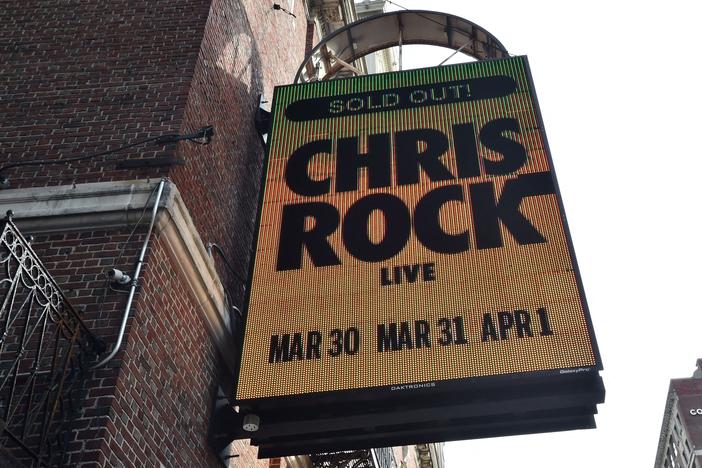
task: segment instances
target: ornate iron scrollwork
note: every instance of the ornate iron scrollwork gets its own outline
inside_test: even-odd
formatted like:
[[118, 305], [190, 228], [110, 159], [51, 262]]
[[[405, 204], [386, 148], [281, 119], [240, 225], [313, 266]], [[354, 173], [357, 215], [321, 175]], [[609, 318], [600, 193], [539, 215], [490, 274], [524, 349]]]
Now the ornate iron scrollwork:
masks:
[[356, 450], [354, 451], [348, 451], [327, 453], [310, 455], [311, 460], [314, 468], [375, 468], [373, 462], [370, 450]]
[[391, 448], [376, 448], [374, 449], [369, 449], [328, 453], [309, 455], [314, 468], [397, 468], [393, 452]]
[[84, 375], [88, 370], [88, 364], [105, 347], [90, 332], [12, 220], [9, 212], [7, 219], [1, 223], [0, 246], [0, 446], [3, 450], [2, 456], [14, 458], [15, 462], [31, 466], [54, 466], [63, 464], [73, 419], [79, 407], [78, 401], [83, 391]]

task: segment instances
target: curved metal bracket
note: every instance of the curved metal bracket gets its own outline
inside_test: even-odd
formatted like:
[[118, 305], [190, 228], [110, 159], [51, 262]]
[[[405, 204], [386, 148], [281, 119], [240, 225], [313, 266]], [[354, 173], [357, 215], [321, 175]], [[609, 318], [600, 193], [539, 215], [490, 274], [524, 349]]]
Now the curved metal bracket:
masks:
[[380, 14], [362, 19], [337, 30], [323, 38], [305, 58], [298, 69], [294, 83], [331, 79], [340, 71], [348, 68], [343, 64], [352, 64], [356, 60], [377, 51], [401, 45], [420, 44], [439, 46], [455, 50], [480, 60], [507, 57], [509, 53], [496, 37], [483, 28], [465, 19], [445, 13], [421, 10], [405, 10]]

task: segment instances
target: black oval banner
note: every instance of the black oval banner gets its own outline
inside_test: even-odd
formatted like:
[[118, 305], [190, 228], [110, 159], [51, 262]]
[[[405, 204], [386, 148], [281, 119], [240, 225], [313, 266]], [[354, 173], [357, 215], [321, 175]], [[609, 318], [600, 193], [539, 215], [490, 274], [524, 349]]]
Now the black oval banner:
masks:
[[300, 100], [292, 103], [285, 109], [285, 115], [289, 120], [297, 122], [355, 115], [393, 110], [406, 109], [459, 102], [505, 97], [513, 93], [517, 87], [516, 81], [511, 77], [502, 75], [488, 77], [476, 78], [447, 82], [398, 88], [394, 90], [375, 91]]

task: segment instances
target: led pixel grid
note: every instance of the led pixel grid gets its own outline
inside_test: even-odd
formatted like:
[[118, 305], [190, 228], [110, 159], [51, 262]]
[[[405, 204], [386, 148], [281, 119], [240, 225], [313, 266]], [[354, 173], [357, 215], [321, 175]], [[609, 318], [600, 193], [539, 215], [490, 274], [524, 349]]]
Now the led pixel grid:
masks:
[[276, 88], [249, 296], [247, 320], [237, 399], [243, 400], [540, 371], [555, 371], [600, 365], [562, 211], [525, 56]]

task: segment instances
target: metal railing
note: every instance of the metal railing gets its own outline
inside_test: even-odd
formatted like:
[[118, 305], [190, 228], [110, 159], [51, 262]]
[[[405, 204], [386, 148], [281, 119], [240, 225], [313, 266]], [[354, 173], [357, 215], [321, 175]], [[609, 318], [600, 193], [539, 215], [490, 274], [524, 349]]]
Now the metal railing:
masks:
[[310, 459], [314, 468], [375, 468], [373, 462], [370, 450], [355, 450], [353, 451], [347, 451], [316, 454], [310, 455]]
[[367, 449], [326, 453], [310, 455], [310, 459], [314, 468], [397, 468], [394, 455], [392, 449], [388, 448], [376, 448], [372, 449]]
[[9, 211], [6, 220], [0, 222], [0, 437], [1, 457], [13, 459], [13, 463], [29, 466], [59, 466], [64, 464], [72, 422], [80, 407], [79, 402], [83, 395], [84, 375], [90, 362], [104, 347], [90, 332], [16, 226]]

